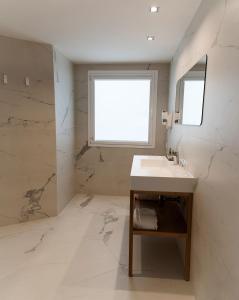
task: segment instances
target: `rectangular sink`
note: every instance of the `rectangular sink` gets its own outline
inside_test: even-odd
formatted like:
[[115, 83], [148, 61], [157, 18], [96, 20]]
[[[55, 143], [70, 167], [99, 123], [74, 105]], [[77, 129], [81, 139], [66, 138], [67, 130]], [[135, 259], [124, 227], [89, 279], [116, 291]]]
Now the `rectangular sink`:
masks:
[[174, 165], [173, 162], [168, 161], [165, 156], [143, 156], [135, 155], [133, 159], [132, 167], [130, 176], [131, 180], [131, 190], [140, 191], [155, 191], [174, 192], [178, 192], [193, 193], [197, 180], [194, 176], [182, 167], [178, 165]]

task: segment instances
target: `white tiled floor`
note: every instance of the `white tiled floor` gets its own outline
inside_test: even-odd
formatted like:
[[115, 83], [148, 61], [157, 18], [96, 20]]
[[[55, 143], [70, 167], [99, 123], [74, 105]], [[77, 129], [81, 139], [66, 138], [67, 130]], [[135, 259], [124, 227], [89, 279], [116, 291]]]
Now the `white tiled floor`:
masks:
[[174, 241], [136, 238], [134, 270], [137, 277], [127, 278], [128, 230], [128, 197], [98, 196], [90, 197], [78, 194], [69, 204], [59, 216], [28, 223], [14, 225], [0, 228], [0, 300], [96, 300], [100, 299], [109, 300], [140, 300], [144, 299], [151, 300], [193, 300], [191, 284], [182, 280], [182, 266], [178, 258]]

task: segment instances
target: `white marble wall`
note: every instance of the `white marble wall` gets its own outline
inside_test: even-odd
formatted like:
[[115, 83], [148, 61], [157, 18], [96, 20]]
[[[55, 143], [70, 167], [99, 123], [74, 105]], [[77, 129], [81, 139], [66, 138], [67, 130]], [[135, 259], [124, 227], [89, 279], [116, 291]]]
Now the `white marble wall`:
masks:
[[192, 268], [192, 278], [195, 288], [196, 300], [234, 300], [239, 299], [239, 262], [238, 258], [239, 244], [238, 237], [239, 220], [238, 216], [239, 204], [239, 95], [239, 0], [203, 0], [201, 5], [180, 46], [173, 60], [171, 70], [170, 97], [170, 109], [174, 110], [176, 81], [201, 58], [204, 54], [208, 53], [208, 66], [203, 125], [198, 127], [175, 125], [168, 135], [168, 143], [179, 150], [180, 156], [186, 159], [188, 163], [188, 167], [199, 179], [195, 194], [193, 217]]
[[[168, 95], [169, 71], [169, 64], [163, 63], [161, 64], [143, 64], [93, 65], [75, 65], [75, 90], [76, 112], [76, 155], [75, 159], [76, 173], [76, 188], [77, 192], [82, 192], [113, 195], [128, 195], [129, 191], [129, 177], [133, 154], [152, 154], [161, 155], [165, 154], [165, 148], [166, 134], [165, 127], [161, 125], [161, 113], [162, 109], [167, 109]], [[157, 130], [156, 145], [155, 149], [112, 148], [94, 147], [88, 148], [88, 134], [88, 70], [144, 70], [146, 69], [159, 70], [158, 89], [157, 122]]]
[[56, 142], [57, 164], [57, 204], [58, 212], [62, 210], [69, 200], [70, 202], [74, 195], [75, 176], [74, 160], [75, 147], [74, 138], [75, 140], [74, 131], [74, 105], [73, 74], [73, 66], [71, 62], [56, 50], [54, 50], [54, 77], [55, 99], [56, 125]]
[[[8, 77], [8, 84], [4, 85], [1, 77], [0, 88], [0, 226], [4, 225], [57, 214], [56, 213], [56, 179], [55, 138], [55, 115], [52, 47], [48, 45], [28, 42], [19, 40], [0, 37], [0, 77], [5, 72]], [[27, 75], [30, 79], [30, 87], [24, 86], [24, 79]]]

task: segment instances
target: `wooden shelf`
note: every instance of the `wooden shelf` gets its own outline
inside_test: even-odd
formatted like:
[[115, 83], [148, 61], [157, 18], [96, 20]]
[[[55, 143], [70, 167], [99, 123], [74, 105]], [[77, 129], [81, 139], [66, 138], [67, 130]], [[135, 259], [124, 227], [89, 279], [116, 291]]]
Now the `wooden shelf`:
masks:
[[144, 230], [134, 229], [133, 232], [134, 235], [138, 235], [153, 236], [166, 237], [181, 238], [185, 238], [187, 235], [187, 233], [170, 232], [159, 231], [151, 230]]
[[164, 206], [157, 206], [158, 222], [159, 226], [158, 230], [151, 230], [137, 229], [133, 228], [133, 234], [142, 235], [158, 236], [167, 237], [178, 237], [183, 238], [187, 236], [187, 225], [182, 214], [180, 209], [177, 203], [172, 201], [164, 201], [166, 202], [162, 205]]
[[[183, 238], [185, 240], [184, 263], [184, 277], [187, 282], [190, 278], [190, 264], [191, 242], [192, 207], [193, 205], [193, 194], [189, 193], [156, 191], [142, 191], [130, 190], [130, 211], [129, 234], [129, 266], [128, 273], [131, 278], [133, 275], [133, 254], [134, 242], [133, 235], [139, 235], [169, 237]], [[158, 219], [158, 230], [147, 230], [134, 228], [134, 222], [133, 217], [135, 206], [135, 201], [150, 201], [156, 198], [155, 202]], [[157, 200], [159, 195], [162, 196], [169, 196], [164, 199]]]

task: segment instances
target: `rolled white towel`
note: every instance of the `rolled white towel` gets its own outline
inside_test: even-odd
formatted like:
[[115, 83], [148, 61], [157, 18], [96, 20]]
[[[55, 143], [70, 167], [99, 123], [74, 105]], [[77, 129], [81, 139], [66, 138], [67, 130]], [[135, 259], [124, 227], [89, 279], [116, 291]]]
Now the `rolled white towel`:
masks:
[[153, 230], [157, 230], [157, 217], [156, 212], [154, 209], [141, 207], [136, 207], [134, 210], [133, 220], [134, 222], [134, 228], [139, 229]]

